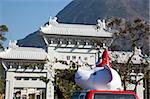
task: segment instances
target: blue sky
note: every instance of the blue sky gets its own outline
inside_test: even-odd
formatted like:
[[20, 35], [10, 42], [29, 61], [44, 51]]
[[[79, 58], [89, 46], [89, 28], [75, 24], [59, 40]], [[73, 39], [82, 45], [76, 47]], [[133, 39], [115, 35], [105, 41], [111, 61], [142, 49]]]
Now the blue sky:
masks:
[[9, 40], [14, 40], [21, 39], [28, 35], [28, 34], [32, 33], [38, 29], [46, 22], [49, 20], [50, 16], [54, 17], [59, 11], [63, 9], [66, 5], [72, 1], [73, 0], [0, 0], [0, 24], [4, 24], [8, 26], [10, 32], [6, 33], [7, 40], [8, 39], [4, 44], [6, 47], [7, 45]]

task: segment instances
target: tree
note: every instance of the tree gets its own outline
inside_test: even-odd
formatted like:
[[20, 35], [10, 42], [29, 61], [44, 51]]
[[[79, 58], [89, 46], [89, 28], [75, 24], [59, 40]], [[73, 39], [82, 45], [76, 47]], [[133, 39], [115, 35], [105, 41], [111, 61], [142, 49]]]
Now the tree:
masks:
[[[5, 36], [5, 32], [9, 31], [8, 30], [7, 26], [5, 25], [0, 25], [0, 49], [4, 49], [3, 45], [3, 41], [7, 40], [6, 39]], [[0, 95], [2, 95], [4, 93], [5, 85], [4, 73], [4, 69], [2, 68], [2, 64], [0, 64]]]
[[76, 69], [68, 69], [64, 70], [57, 70], [56, 72], [57, 74], [55, 78], [55, 84], [59, 90], [55, 90], [60, 92], [57, 93], [60, 93], [58, 95], [58, 97], [61, 92], [62, 95], [63, 96], [58, 99], [63, 99], [61, 98], [65, 99], [70, 99], [71, 96], [73, 92], [81, 90], [81, 88], [76, 84], [74, 80], [74, 76], [76, 71]]
[[3, 41], [7, 40], [6, 39], [5, 34], [5, 32], [8, 32], [8, 29], [6, 25], [0, 25], [0, 49], [3, 49]]
[[[126, 90], [127, 86], [127, 82], [129, 82], [135, 84], [135, 89], [133, 90], [136, 90], [137, 84], [142, 80], [145, 78], [145, 79], [149, 78], [147, 77], [147, 73], [148, 71], [143, 71], [144, 77], [135, 82], [133, 82], [130, 78], [130, 74], [132, 71], [137, 69], [134, 65], [132, 61], [132, 59], [135, 54], [134, 48], [136, 47], [140, 47], [142, 49], [143, 53], [149, 55], [149, 45], [150, 30], [149, 26], [150, 26], [148, 22], [145, 22], [145, 21], [138, 18], [134, 20], [131, 22], [125, 20], [120, 18], [114, 18], [110, 20], [109, 20], [108, 24], [107, 22], [108, 27], [113, 29], [114, 30], [114, 35], [113, 37], [114, 41], [112, 45], [111, 46], [111, 50], [128, 50], [133, 51], [131, 56], [128, 58], [127, 62], [123, 64], [118, 64], [123, 66], [119, 66], [118, 67], [116, 62], [113, 62], [114, 66], [117, 66], [116, 68], [119, 68], [119, 72], [121, 76], [124, 87], [124, 90]], [[144, 70], [145, 66], [149, 66], [149, 63], [145, 62], [147, 63], [143, 63], [139, 64], [143, 67], [143, 70]], [[148, 50], [145, 50], [147, 46]]]
[[[57, 97], [57, 99], [69, 99], [71, 97], [72, 93], [76, 91], [81, 90], [81, 88], [76, 84], [74, 80], [74, 76], [76, 71], [76, 69], [67, 69], [63, 70], [55, 70], [56, 73], [55, 78], [55, 82], [53, 82], [54, 87], [55, 91], [55, 97]], [[41, 76], [40, 79], [41, 80], [47, 85], [47, 83], [51, 80], [46, 77]]]
[[5, 71], [1, 63], [0, 66], [0, 95], [4, 93], [5, 87], [5, 72], [3, 71]]
[[150, 51], [149, 50], [149, 42], [150, 32], [150, 28], [149, 28], [150, 26], [148, 22], [145, 22], [145, 21], [138, 18], [132, 21], [133, 22], [129, 21], [131, 22], [124, 20], [126, 19], [116, 18], [112, 18], [114, 19], [110, 19], [107, 24], [110, 29], [111, 27], [114, 31], [115, 29], [113, 39], [114, 39], [113, 44], [111, 46], [112, 50], [130, 50], [130, 51], [134, 49], [135, 46], [140, 47], [142, 49], [143, 53], [149, 55]]

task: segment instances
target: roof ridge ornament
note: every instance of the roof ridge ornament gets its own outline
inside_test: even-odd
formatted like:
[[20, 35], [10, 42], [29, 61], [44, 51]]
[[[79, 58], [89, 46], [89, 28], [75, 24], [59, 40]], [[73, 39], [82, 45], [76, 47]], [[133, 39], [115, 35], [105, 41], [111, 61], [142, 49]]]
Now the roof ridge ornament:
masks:
[[9, 44], [9, 48], [15, 48], [19, 47], [17, 44], [17, 40], [13, 40], [12, 42], [10, 39]]
[[56, 25], [57, 23], [58, 25], [57, 18], [58, 17], [52, 17], [54, 18], [50, 17], [49, 20], [50, 21], [46, 24], [44, 25], [46, 26], [41, 26], [40, 29], [40, 31], [45, 32], [43, 31], [47, 32], [47, 29], [50, 29], [51, 27]]
[[97, 28], [98, 31], [99, 29], [102, 30], [107, 30], [106, 23], [106, 22], [103, 18], [103, 20], [98, 19], [97, 22], [96, 27], [97, 25], [96, 29]]
[[134, 48], [135, 55], [142, 55], [142, 52], [140, 48], [136, 46]]
[[58, 25], [57, 18], [58, 17], [52, 17], [54, 18], [50, 17], [49, 21], [49, 25], [52, 24], [56, 24], [57, 23]]

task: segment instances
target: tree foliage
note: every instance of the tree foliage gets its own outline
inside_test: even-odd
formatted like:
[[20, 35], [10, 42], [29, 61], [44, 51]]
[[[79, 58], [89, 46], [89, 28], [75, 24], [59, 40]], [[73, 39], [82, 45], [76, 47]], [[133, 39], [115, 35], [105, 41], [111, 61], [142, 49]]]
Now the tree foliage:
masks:
[[132, 21], [127, 21], [124, 19], [118, 18], [114, 18], [110, 20], [109, 19], [108, 26], [108, 27], [113, 28], [111, 29], [115, 30], [114, 35], [114, 41], [111, 47], [113, 51], [114, 50], [133, 50], [135, 46], [137, 46], [141, 48], [144, 54], [145, 54], [149, 55], [150, 51], [149, 53], [149, 46], [150, 30], [150, 26], [148, 22], [145, 22], [145, 21], [138, 18]]
[[[114, 33], [114, 43], [111, 45], [111, 49], [114, 50], [123, 50], [125, 49], [132, 50], [132, 55], [130, 56], [129, 57], [126, 63], [122, 64], [118, 64], [117, 62], [113, 62], [113, 66], [116, 66], [117, 69], [119, 69], [119, 72], [121, 76], [124, 87], [124, 90], [126, 90], [127, 86], [127, 82], [135, 84], [135, 90], [138, 83], [145, 78], [146, 80], [147, 78], [147, 72], [149, 71], [144, 71], [144, 68], [150, 65], [148, 64], [150, 63], [140, 63], [142, 64], [138, 65], [142, 67], [143, 74], [144, 72], [144, 77], [141, 79], [135, 82], [133, 82], [130, 76], [130, 74], [132, 71], [133, 70], [137, 71], [138, 74], [139, 67], [137, 67], [133, 64], [132, 59], [135, 54], [134, 48], [137, 47], [143, 49], [143, 54], [145, 54], [149, 55], [149, 42], [150, 30], [150, 26], [148, 22], [145, 22], [145, 21], [138, 18], [131, 22], [125, 20], [120, 18], [112, 18], [108, 23], [108, 27], [109, 27], [115, 30]], [[144, 50], [146, 49], [146, 46], [148, 50]]]
[[[56, 74], [55, 76], [55, 80], [54, 82], [52, 81], [54, 86], [55, 92], [55, 98], [58, 99], [70, 99], [71, 96], [73, 92], [80, 90], [82, 89], [75, 83], [74, 78], [76, 70], [77, 69], [72, 69], [58, 70], [59, 69], [55, 70]], [[51, 80], [46, 77], [41, 76], [40, 79], [41, 80], [46, 84], [49, 84], [47, 83]]]
[[77, 85], [76, 84], [74, 80], [74, 77], [76, 70], [72, 69], [67, 69], [65, 70], [57, 70], [56, 72], [57, 74], [55, 78], [55, 85], [56, 87], [54, 88], [57, 88], [56, 92], [59, 99], [70, 99], [71, 96], [73, 92], [80, 90], [82, 89]]
[[4, 70], [1, 64], [0, 65], [0, 94], [4, 93], [5, 86], [4, 82], [5, 82], [4, 74]]
[[[8, 29], [6, 25], [0, 25], [0, 49], [1, 49], [5, 48], [3, 46], [3, 41], [7, 40], [6, 39], [5, 34], [6, 31], [7, 33]], [[3, 94], [4, 93], [5, 85], [4, 74], [4, 70], [2, 65], [0, 63], [0, 94]]]
[[6, 39], [5, 34], [6, 31], [7, 33], [8, 29], [6, 25], [0, 25], [0, 49], [3, 49], [3, 41], [7, 40]]

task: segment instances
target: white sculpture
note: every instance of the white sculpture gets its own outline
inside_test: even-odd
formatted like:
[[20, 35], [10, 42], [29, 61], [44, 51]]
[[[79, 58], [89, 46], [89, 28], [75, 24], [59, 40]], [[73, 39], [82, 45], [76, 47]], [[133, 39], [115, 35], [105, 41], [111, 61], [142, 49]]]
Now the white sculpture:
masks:
[[17, 42], [15, 39], [14, 41], [10, 41], [9, 44], [9, 48], [14, 48], [18, 47]]
[[75, 76], [75, 80], [78, 85], [84, 89], [88, 89], [88, 90], [92, 89], [99, 90], [119, 90], [117, 89], [121, 90], [122, 88], [121, 83], [121, 79], [119, 75], [116, 70], [113, 69], [109, 63], [108, 49], [107, 51], [107, 48], [104, 52], [102, 57], [103, 57], [102, 61], [99, 65], [99, 66], [92, 69], [91, 69], [87, 67], [80, 67], [76, 73]]
[[51, 16], [49, 20], [49, 25], [55, 23], [59, 23], [57, 21], [57, 17], [52, 18]]
[[98, 19], [97, 22], [97, 29], [106, 30], [106, 24], [105, 20], [102, 20]]

